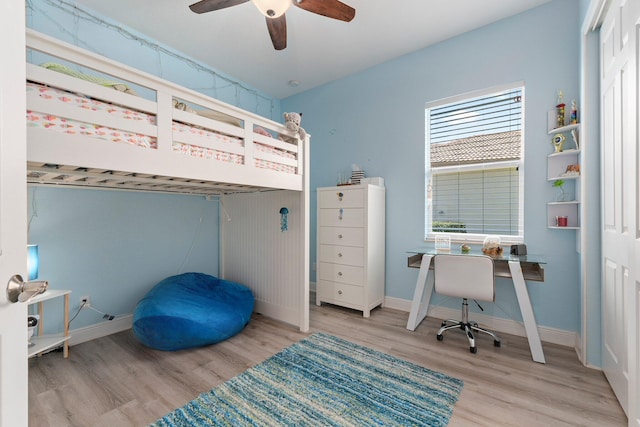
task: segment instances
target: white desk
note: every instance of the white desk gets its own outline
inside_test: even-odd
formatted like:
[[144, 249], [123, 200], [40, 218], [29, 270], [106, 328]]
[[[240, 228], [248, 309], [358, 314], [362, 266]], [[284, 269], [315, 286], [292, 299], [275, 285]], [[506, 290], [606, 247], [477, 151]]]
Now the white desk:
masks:
[[[544, 271], [541, 265], [546, 263], [540, 255], [530, 255], [520, 256], [504, 254], [502, 256], [494, 258], [495, 277], [508, 277], [512, 278], [533, 360], [540, 363], [545, 363], [544, 355], [535, 317], [526, 285], [525, 280], [544, 281]], [[411, 309], [406, 329], [413, 331], [426, 316], [431, 296], [434, 287], [433, 274], [429, 274], [432, 267], [432, 258], [438, 253], [432, 248], [418, 248], [408, 252], [408, 266], [420, 269], [412, 302]], [[477, 251], [475, 255], [481, 254]], [[473, 256], [474, 252], [468, 255]]]

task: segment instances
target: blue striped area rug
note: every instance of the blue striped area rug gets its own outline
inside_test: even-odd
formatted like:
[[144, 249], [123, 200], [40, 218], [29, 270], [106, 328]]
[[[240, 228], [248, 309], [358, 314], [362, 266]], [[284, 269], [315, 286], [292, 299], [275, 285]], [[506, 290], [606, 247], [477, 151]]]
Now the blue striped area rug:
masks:
[[153, 427], [178, 426], [424, 426], [446, 426], [463, 386], [462, 381], [354, 343], [326, 334], [316, 333], [291, 346], [206, 393], [154, 423]]

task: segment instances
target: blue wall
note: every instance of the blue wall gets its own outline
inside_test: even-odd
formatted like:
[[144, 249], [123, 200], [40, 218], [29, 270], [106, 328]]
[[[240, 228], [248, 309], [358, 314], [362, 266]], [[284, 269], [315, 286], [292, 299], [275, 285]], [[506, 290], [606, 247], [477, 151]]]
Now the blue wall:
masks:
[[[304, 112], [303, 126], [312, 136], [312, 188], [335, 185], [338, 172], [349, 170], [352, 163], [360, 164], [369, 176], [384, 176], [387, 190], [387, 253], [386, 296], [407, 300], [412, 298], [418, 271], [406, 267], [406, 250], [424, 243], [424, 106], [426, 102], [507, 83], [524, 81], [526, 89], [525, 102], [525, 239], [530, 253], [544, 254], [548, 261], [544, 283], [530, 282], [529, 289], [539, 325], [571, 331], [579, 331], [579, 255], [576, 251], [576, 231], [547, 229], [547, 202], [555, 200], [553, 190], [546, 178], [547, 155], [553, 152], [547, 132], [546, 112], [554, 107], [558, 90], [563, 90], [567, 100], [579, 99], [580, 49], [578, 2], [574, 0], [556, 0], [540, 7], [371, 68], [362, 72], [286, 99], [282, 101], [282, 110]], [[498, 283], [497, 304], [486, 308], [487, 314], [521, 320], [512, 284], [505, 280]], [[315, 260], [315, 214], [312, 225], [312, 261]], [[316, 207], [313, 195], [312, 214]]]
[[[214, 275], [218, 274], [218, 201], [207, 201], [203, 196], [176, 195], [138, 192], [91, 190], [29, 186], [29, 243], [39, 244], [40, 262], [39, 278], [50, 282], [52, 288], [72, 290], [71, 303], [72, 316], [78, 309], [80, 296], [89, 295], [94, 307], [112, 315], [131, 314], [137, 302], [152, 286], [165, 277], [185, 272], [196, 271]], [[91, 310], [83, 310], [71, 324], [72, 330], [100, 322], [103, 316]], [[56, 331], [61, 317], [61, 309], [48, 309], [45, 326]]]

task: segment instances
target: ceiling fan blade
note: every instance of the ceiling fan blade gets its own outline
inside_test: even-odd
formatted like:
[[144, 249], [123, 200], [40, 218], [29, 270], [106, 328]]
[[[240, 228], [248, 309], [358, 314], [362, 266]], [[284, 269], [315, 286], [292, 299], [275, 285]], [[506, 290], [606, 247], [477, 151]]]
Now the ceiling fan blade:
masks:
[[286, 48], [287, 42], [287, 34], [285, 14], [284, 14], [279, 17], [273, 18], [266, 17], [267, 26], [273, 45], [276, 50], [282, 50]]
[[350, 22], [355, 16], [355, 9], [337, 0], [299, 0], [301, 1], [294, 0], [293, 4], [302, 9], [314, 13], [327, 17], [347, 22]]
[[189, 6], [192, 11], [199, 14], [222, 9], [241, 4], [251, 0], [202, 0]]

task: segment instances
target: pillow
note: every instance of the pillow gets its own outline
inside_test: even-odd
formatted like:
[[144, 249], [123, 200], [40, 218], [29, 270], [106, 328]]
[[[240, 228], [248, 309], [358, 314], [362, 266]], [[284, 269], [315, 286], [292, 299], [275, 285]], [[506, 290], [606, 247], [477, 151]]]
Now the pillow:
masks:
[[199, 115], [222, 122], [238, 127], [242, 127], [242, 120], [236, 118], [232, 116], [222, 113], [210, 110], [198, 110], [197, 113]]
[[40, 65], [50, 70], [58, 72], [100, 85], [106, 87], [110, 87], [116, 90], [137, 96], [139, 95], [134, 90], [124, 83], [97, 76], [85, 74], [58, 63], [45, 63]]
[[189, 106], [185, 103], [181, 102], [174, 98], [173, 100], [172, 98], [173, 107], [176, 109], [189, 112], [192, 113], [197, 113], [196, 110]]
[[270, 133], [265, 129], [259, 126], [255, 126], [254, 128], [254, 132], [261, 135], [273, 138], [273, 135]]

